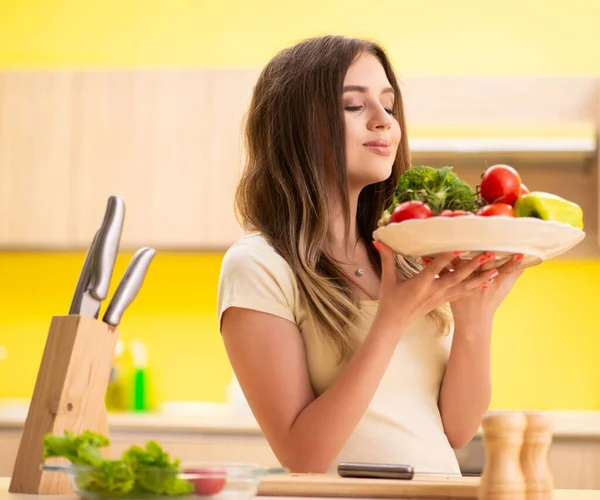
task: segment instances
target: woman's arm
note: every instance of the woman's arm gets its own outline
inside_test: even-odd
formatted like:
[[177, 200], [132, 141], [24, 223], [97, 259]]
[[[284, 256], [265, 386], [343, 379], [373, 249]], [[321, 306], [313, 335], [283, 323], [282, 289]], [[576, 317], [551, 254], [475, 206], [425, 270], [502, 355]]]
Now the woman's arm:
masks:
[[315, 398], [309, 377], [303, 340], [297, 325], [287, 319], [243, 307], [230, 307], [222, 314], [221, 331], [228, 356], [246, 399], [277, 458], [285, 466], [296, 472], [326, 472], [363, 416], [386, 370], [407, 325], [454, 297], [459, 297], [479, 287], [488, 277], [485, 273], [473, 276], [473, 272], [478, 266], [477, 260], [452, 273], [436, 279], [439, 274], [455, 257], [454, 253], [440, 254], [416, 277], [406, 280], [398, 277], [392, 251], [381, 244], [382, 276], [378, 309], [369, 332], [334, 383], [319, 396]]
[[230, 308], [223, 314], [222, 333], [226, 350], [241, 387], [250, 406], [270, 445], [281, 464], [295, 472], [323, 473], [328, 469], [363, 416], [386, 370], [398, 340], [401, 326], [391, 329], [375, 321], [369, 334], [335, 382], [321, 396], [315, 397], [310, 383], [303, 340], [297, 326], [291, 322], [273, 315], [242, 308]]
[[[446, 434], [453, 448], [458, 449], [464, 447], [476, 433], [483, 417], [489, 408], [492, 390], [490, 366], [492, 327], [495, 312], [524, 270], [519, 266], [524, 256], [516, 255], [511, 259], [495, 269], [495, 260], [486, 265], [482, 266], [494, 281], [484, 283], [483, 288], [451, 303], [455, 326], [455, 331], [447, 367], [440, 392], [439, 405]], [[462, 261], [457, 269], [466, 264]]]
[[491, 347], [492, 319], [483, 319], [474, 322], [456, 323], [449, 359], [440, 390], [439, 405], [445, 432], [451, 445], [455, 449], [461, 448], [468, 444], [477, 431], [484, 415], [489, 407], [491, 395], [490, 355]]

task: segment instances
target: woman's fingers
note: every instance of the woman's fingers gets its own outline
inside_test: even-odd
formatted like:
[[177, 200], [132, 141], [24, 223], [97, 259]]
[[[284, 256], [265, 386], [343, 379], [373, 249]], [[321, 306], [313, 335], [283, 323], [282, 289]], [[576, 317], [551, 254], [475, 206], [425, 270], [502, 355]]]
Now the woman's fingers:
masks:
[[465, 259], [463, 259], [459, 256], [458, 256], [453, 259], [452, 260], [440, 274], [440, 276], [441, 276], [449, 272], [453, 272], [456, 269], [462, 266], [465, 262], [469, 262]]
[[479, 273], [480, 267], [491, 259], [492, 259], [492, 255], [482, 254], [460, 264], [452, 273], [448, 273], [441, 278], [439, 285], [448, 288], [452, 287], [471, 277], [475, 273]]
[[480, 270], [483, 271], [487, 271], [496, 268], [496, 256], [494, 252], [487, 252], [485, 253], [491, 257], [491, 258], [481, 266]]
[[439, 254], [432, 259], [425, 267], [421, 274], [425, 277], [429, 279], [433, 279], [437, 276], [443, 275], [445, 270], [457, 256], [457, 252], [448, 252]]
[[525, 268], [522, 264], [523, 260], [523, 254], [519, 254], [512, 256], [512, 258], [498, 267], [499, 275], [495, 280], [499, 285], [504, 282], [505, 279], [517, 279], [524, 272]]
[[471, 277], [457, 284], [450, 288], [448, 293], [450, 302], [466, 294], [473, 292], [475, 290], [485, 288], [490, 280], [494, 279], [499, 273], [497, 269], [490, 269], [474, 275]]
[[524, 254], [517, 254], [512, 256], [512, 258], [507, 261], [497, 268], [501, 274], [510, 273], [515, 271], [521, 267], [524, 258]]

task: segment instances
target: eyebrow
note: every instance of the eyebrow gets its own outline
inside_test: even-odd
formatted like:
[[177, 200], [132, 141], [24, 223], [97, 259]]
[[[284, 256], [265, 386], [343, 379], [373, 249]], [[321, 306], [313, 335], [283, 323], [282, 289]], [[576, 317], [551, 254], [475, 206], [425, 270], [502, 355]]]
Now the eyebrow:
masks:
[[[368, 90], [368, 88], [364, 86], [356, 85], [350, 85], [348, 86], [344, 86], [343, 88], [343, 92], [357, 91], [359, 92], [366, 93]], [[394, 89], [391, 87], [387, 87], [382, 90], [382, 93], [395, 93]]]

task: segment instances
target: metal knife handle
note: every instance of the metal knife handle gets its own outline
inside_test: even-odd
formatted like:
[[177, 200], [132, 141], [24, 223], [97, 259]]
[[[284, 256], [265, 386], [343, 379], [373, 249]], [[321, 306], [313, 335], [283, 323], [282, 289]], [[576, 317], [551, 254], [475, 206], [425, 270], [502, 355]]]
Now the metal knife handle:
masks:
[[145, 247], [138, 250], [132, 258], [103, 317], [103, 322], [116, 327], [120, 322], [123, 314], [125, 310], [135, 298], [140, 290], [151, 262], [157, 252], [153, 248]]
[[93, 297], [99, 300], [105, 300], [108, 294], [110, 283], [119, 249], [125, 214], [125, 208], [123, 200], [116, 196], [111, 196], [108, 201], [107, 207], [102, 225], [99, 234], [94, 254], [92, 275], [89, 287], [89, 291]]
[[84, 262], [79, 278], [73, 297], [69, 312], [69, 315], [76, 315], [80, 314], [81, 305], [83, 296], [89, 285], [92, 273], [94, 250], [97, 244], [99, 231], [98, 229], [95, 234], [86, 256]]

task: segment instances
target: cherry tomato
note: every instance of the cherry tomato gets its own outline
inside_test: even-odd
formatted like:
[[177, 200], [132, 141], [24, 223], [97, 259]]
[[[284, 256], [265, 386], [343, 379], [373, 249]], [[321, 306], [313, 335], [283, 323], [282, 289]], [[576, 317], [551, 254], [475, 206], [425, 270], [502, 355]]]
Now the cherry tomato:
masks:
[[439, 213], [439, 216], [446, 217], [454, 217], [465, 216], [474, 215], [473, 213], [468, 211], [462, 210], [455, 210], [445, 209]]
[[507, 165], [495, 165], [488, 168], [483, 174], [480, 186], [481, 195], [489, 204], [498, 203], [504, 203], [512, 206], [516, 200], [520, 196], [521, 180], [519, 173], [513, 168]]
[[523, 196], [530, 193], [529, 189], [527, 188], [525, 184], [521, 184], [520, 189], [520, 196]]
[[184, 473], [195, 474], [199, 476], [189, 479], [188, 479], [194, 486], [195, 494], [201, 496], [209, 496], [217, 494], [222, 491], [226, 483], [226, 478], [221, 476], [213, 470], [207, 469], [208, 470], [200, 469], [186, 469]]
[[428, 205], [418, 200], [411, 200], [399, 204], [392, 213], [390, 218], [390, 222], [398, 223], [399, 222], [410, 219], [423, 219], [432, 217], [433, 213]]
[[496, 203], [488, 205], [481, 208], [477, 211], [477, 215], [486, 216], [506, 216], [515, 217], [515, 213], [513, 208], [511, 205], [504, 203]]

